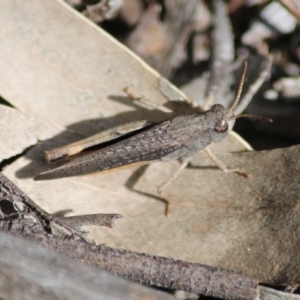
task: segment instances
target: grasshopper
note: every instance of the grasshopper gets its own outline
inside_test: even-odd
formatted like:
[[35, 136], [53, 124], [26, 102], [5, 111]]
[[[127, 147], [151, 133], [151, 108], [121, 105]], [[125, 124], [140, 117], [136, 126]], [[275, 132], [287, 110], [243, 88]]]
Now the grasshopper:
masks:
[[[192, 156], [203, 149], [217, 166], [225, 172], [230, 173], [235, 172], [247, 177], [250, 175], [238, 169], [230, 169], [214, 156], [207, 147], [213, 142], [218, 143], [222, 142], [232, 130], [237, 118], [244, 117], [262, 119], [262, 117], [244, 114], [235, 116], [233, 111], [239, 101], [247, 69], [247, 62], [245, 62], [236, 96], [230, 109], [226, 110], [221, 104], [216, 104], [206, 111], [176, 116], [170, 119], [155, 125], [150, 125], [145, 121], [137, 122], [122, 126], [116, 128], [113, 133], [104, 132], [86, 139], [58, 148], [44, 152], [49, 163], [64, 157], [69, 157], [95, 145], [116, 139], [117, 141], [108, 146], [96, 151], [74, 159], [61, 166], [40, 174], [34, 179], [39, 180], [44, 180], [83, 175], [119, 168], [132, 165], [142, 165], [151, 163], [157, 161], [167, 161], [179, 159], [181, 163], [178, 170], [158, 187], [158, 193], [163, 199], [163, 191], [180, 173], [187, 165]], [[124, 137], [122, 140], [118, 140], [119, 136]], [[131, 132], [129, 137], [123, 136]], [[168, 204], [165, 211], [168, 213]]]

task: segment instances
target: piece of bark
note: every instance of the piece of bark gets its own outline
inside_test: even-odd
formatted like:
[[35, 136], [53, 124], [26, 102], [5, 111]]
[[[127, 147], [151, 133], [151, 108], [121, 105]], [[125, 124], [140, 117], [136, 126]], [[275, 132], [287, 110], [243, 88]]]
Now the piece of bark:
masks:
[[125, 280], [119, 277], [113, 276], [103, 271], [92, 268], [83, 264], [67, 258], [66, 255], [61, 255], [40, 246], [16, 237], [0, 232], [0, 291], [1, 299], [29, 299], [73, 299], [77, 300], [86, 299], [110, 299], [114, 300], [121, 299], [150, 299], [171, 300], [176, 298], [165, 293], [136, 284]]
[[58, 238], [54, 236], [39, 235], [29, 235], [21, 235], [31, 242], [37, 243], [71, 258], [101, 269], [115, 275], [123, 277], [132, 281], [149, 285], [171, 289], [178, 289], [200, 294], [214, 296], [219, 298], [234, 299], [258, 299], [258, 284], [256, 280], [242, 273], [232, 271], [219, 268], [215, 268], [203, 265], [143, 254], [96, 245], [88, 244], [84, 241]]
[[123, 216], [116, 214], [104, 215], [106, 214], [98, 214], [87, 216], [81, 216], [66, 218], [53, 217], [46, 213], [38, 206], [24, 193], [1, 173], [0, 174], [0, 219], [2, 224], [1, 226], [3, 230], [10, 230], [18, 235], [22, 232], [26, 233], [53, 234], [64, 237], [70, 235], [85, 239], [87, 238], [86, 233], [80, 230], [80, 227], [87, 225], [94, 225], [112, 227], [114, 226], [114, 220]]
[[[154, 299], [167, 300], [176, 299], [170, 295], [127, 281], [119, 277], [113, 276], [101, 270], [97, 270], [75, 261], [67, 258], [63, 255], [55, 253], [45, 248], [19, 238], [14, 237], [6, 233], [0, 232], [0, 249], [1, 253], [0, 262], [0, 269], [1, 277], [0, 281], [1, 297], [5, 299], [31, 299], [35, 298], [52, 299], [121, 299], [141, 299], [141, 297], [157, 297]], [[264, 287], [259, 286], [259, 299], [264, 300], [274, 299], [283, 300], [296, 300], [300, 298], [299, 295], [288, 294]]]

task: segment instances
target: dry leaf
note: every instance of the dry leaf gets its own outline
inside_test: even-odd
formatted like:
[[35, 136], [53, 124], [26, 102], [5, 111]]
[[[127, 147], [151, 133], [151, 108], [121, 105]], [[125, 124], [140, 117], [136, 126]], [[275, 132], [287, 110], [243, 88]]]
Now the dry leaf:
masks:
[[[165, 204], [142, 193], [155, 194], [157, 185], [167, 177], [177, 166], [177, 162], [153, 164], [146, 169], [131, 169], [82, 177], [40, 182], [35, 182], [32, 178], [47, 167], [43, 159], [43, 150], [78, 140], [80, 135], [87, 136], [122, 123], [145, 119], [158, 120], [165, 117], [153, 110], [149, 111], [135, 106], [124, 95], [123, 88], [129, 86], [134, 94], [148, 98], [161, 105], [167, 102], [168, 97], [183, 100], [185, 96], [139, 59], [107, 34], [60, 1], [47, 0], [41, 1], [29, 0], [0, 2], [1, 41], [0, 52], [1, 58], [0, 93], [10, 102], [38, 124], [44, 124], [37, 129], [21, 123], [17, 126], [26, 132], [17, 138], [23, 145], [9, 152], [11, 156], [36, 143], [36, 139], [23, 139], [27, 131], [46, 139], [51, 132], [54, 136], [48, 141], [39, 144], [6, 168], [5, 174], [44, 209], [52, 213], [72, 208], [74, 214], [105, 213], [120, 213], [124, 218], [111, 230], [91, 228], [96, 241], [107, 245], [235, 269], [242, 270], [266, 282], [291, 283], [299, 281], [299, 258], [298, 251], [299, 227], [298, 221], [299, 169], [299, 147], [257, 153], [251, 152], [240, 154], [220, 154], [220, 158], [231, 167], [238, 167], [252, 173], [252, 179], [242, 178], [235, 174], [225, 174], [214, 168], [204, 155], [200, 153], [193, 159], [191, 167], [187, 168], [168, 190], [172, 206], [171, 217], [166, 218], [164, 214]], [[242, 151], [249, 149], [248, 145], [233, 135], [223, 143], [214, 147], [215, 152]], [[8, 125], [13, 123], [12, 118], [4, 116], [2, 122]], [[1, 144], [6, 145], [7, 136], [0, 132]]]
[[49, 138], [55, 134], [59, 133], [61, 129], [54, 127], [50, 127], [46, 124], [35, 119], [25, 115], [19, 111], [13, 108], [8, 107], [0, 104], [0, 116], [1, 114], [0, 123], [1, 130], [0, 157], [0, 161], [10, 158], [23, 152], [25, 149], [38, 143], [39, 140], [43, 140]]

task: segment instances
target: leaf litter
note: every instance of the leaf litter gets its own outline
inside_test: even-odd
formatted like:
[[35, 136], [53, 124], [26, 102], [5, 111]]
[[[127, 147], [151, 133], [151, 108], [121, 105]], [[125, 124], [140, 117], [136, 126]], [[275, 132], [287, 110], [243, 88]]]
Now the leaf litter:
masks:
[[[121, 171], [47, 182], [34, 182], [33, 177], [46, 168], [42, 151], [71, 142], [125, 122], [147, 119], [158, 121], [165, 116], [132, 105], [123, 92], [123, 88], [129, 86], [137, 94], [163, 105], [168, 100], [158, 89], [160, 76], [108, 35], [91, 23], [72, 11], [59, 1], [45, 1], [44, 3], [18, 4], [14, 2], [0, 4], [5, 31], [1, 31], [2, 44], [0, 51], [3, 58], [1, 62], [0, 87], [1, 95], [18, 109], [2, 107], [1, 122], [10, 130], [14, 124], [14, 132], [2, 129], [0, 136], [2, 148], [0, 155], [2, 160], [14, 156], [40, 140], [51, 139], [42, 142], [7, 167], [3, 173], [7, 176], [42, 207], [52, 213], [71, 208], [72, 214], [105, 213], [117, 212], [124, 217], [114, 229], [90, 228], [91, 235], [96, 241], [110, 246], [159, 255], [243, 271], [267, 283], [288, 284], [299, 282], [299, 204], [299, 146], [260, 152], [245, 152], [250, 148], [234, 136], [230, 136], [223, 144], [213, 146], [213, 150], [228, 166], [240, 168], [252, 174], [250, 179], [242, 178], [235, 174], [225, 174], [213, 166], [203, 153], [196, 154], [189, 166], [166, 191], [172, 203], [170, 218], [164, 216], [164, 204], [151, 195], [156, 195], [156, 188], [177, 166], [177, 162], [154, 164], [148, 167], [127, 169]], [[170, 86], [180, 99], [186, 97], [174, 87]], [[48, 24], [47, 29], [43, 26], [46, 17]]]

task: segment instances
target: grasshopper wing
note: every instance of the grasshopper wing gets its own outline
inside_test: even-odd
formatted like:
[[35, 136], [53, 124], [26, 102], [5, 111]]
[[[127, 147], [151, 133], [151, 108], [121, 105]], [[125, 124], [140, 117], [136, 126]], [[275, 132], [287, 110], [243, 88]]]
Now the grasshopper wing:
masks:
[[105, 148], [75, 159], [68, 163], [38, 175], [34, 180], [44, 180], [83, 175], [89, 174], [135, 164], [145, 164], [156, 161], [181, 148], [183, 145], [167, 132], [171, 121], [168, 120], [128, 138]]
[[90, 147], [114, 140], [120, 137], [148, 126], [152, 124], [147, 121], [136, 121], [107, 130], [87, 138], [74, 143], [69, 144], [62, 147], [56, 148], [51, 150], [45, 151], [46, 158], [48, 162], [56, 161], [64, 157], [74, 155]]

